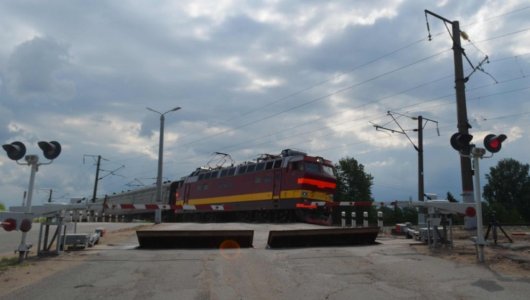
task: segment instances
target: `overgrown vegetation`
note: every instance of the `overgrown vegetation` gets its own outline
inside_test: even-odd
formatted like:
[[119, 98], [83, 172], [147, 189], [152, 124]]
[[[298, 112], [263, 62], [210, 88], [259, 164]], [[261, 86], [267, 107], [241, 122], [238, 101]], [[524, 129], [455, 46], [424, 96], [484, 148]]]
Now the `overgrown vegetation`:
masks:
[[0, 261], [0, 271], [3, 271], [13, 266], [20, 266], [20, 264], [18, 262], [18, 257], [2, 257]]

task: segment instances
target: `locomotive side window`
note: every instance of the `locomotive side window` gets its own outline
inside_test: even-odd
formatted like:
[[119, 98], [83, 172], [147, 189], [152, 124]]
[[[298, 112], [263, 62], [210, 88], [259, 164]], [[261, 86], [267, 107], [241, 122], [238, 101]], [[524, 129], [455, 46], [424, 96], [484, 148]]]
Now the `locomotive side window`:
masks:
[[220, 174], [220, 177], [224, 177], [228, 175], [228, 169], [223, 169]]
[[268, 161], [266, 164], [266, 168], [267, 170], [272, 169], [274, 162], [275, 161]]
[[238, 174], [244, 174], [246, 171], [247, 166], [240, 166], [238, 172]]
[[211, 173], [211, 177], [209, 178], [217, 178], [218, 174], [218, 171], [215, 171]]
[[235, 174], [236, 168], [234, 167], [232, 168], [230, 168], [228, 172], [229, 177], [230, 176], [233, 176]]
[[256, 165], [254, 164], [250, 165], [247, 167], [247, 172], [251, 172], [255, 171]]
[[273, 168], [280, 168], [281, 166], [281, 164], [282, 160], [276, 160], [275, 162], [274, 160], [274, 164]]
[[264, 170], [265, 166], [265, 163], [263, 162], [261, 163], [259, 163], [256, 167], [256, 171], [259, 171]]
[[295, 162], [290, 163], [290, 169], [292, 170], [296, 170], [303, 171], [304, 169], [303, 162], [299, 161]]

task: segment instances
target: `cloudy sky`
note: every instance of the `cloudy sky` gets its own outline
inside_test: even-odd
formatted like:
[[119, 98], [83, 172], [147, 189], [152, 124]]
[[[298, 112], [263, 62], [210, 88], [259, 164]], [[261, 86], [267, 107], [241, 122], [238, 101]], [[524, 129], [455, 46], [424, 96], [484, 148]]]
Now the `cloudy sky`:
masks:
[[[229, 153], [236, 162], [251, 160], [263, 153], [277, 153], [286, 148], [302, 150], [335, 161], [348, 156], [357, 159], [374, 178], [373, 194], [377, 201], [405, 200], [417, 196], [417, 153], [405, 135], [388, 131], [377, 131], [373, 124], [400, 130], [387, 111], [391, 112], [413, 143], [417, 143], [417, 122], [410, 117], [422, 116], [436, 122], [425, 122], [424, 127], [425, 191], [443, 196], [449, 191], [459, 199], [461, 193], [459, 157], [449, 144], [450, 136], [457, 131], [453, 59], [451, 36], [441, 20], [428, 16], [432, 40], [429, 41], [424, 10], [428, 9], [450, 20], [457, 20], [470, 39], [462, 42], [469, 62], [465, 58], [466, 89], [468, 117], [475, 143], [480, 144], [487, 133], [505, 133], [508, 137], [501, 152], [480, 162], [484, 174], [502, 158], [511, 158], [529, 164], [530, 86], [530, 5], [524, 0], [462, 1], [452, 0], [439, 1], [399, 0], [373, 1], [240, 1], [232, 0], [204, 1], [28, 1], [8, 0], [0, 2], [0, 138], [2, 144], [18, 141], [25, 143], [29, 154], [41, 154], [36, 142], [56, 140], [62, 144], [62, 153], [52, 164], [41, 166], [37, 174], [34, 204], [42, 204], [52, 188], [54, 202], [77, 197], [91, 197], [96, 169], [95, 157], [102, 156], [98, 195], [152, 185], [156, 178], [160, 116], [145, 107], [164, 112], [178, 106], [183, 109], [166, 114], [165, 133], [164, 179], [177, 179], [206, 164], [215, 151]], [[19, 205], [28, 186], [30, 169], [10, 161], [4, 153], [0, 158], [0, 202], [8, 206]], [[473, 73], [487, 55], [490, 60]]]

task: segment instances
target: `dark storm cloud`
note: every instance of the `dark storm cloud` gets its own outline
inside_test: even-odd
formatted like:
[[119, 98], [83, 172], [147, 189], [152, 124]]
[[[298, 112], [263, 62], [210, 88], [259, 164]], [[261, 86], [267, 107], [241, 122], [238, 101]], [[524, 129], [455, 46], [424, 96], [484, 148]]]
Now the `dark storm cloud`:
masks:
[[68, 53], [66, 47], [59, 45], [54, 39], [37, 37], [18, 46], [9, 59], [7, 69], [5, 76], [7, 83], [7, 91], [17, 100], [25, 100], [29, 99], [37, 101], [45, 101], [50, 99], [56, 99], [67, 100], [72, 97], [72, 85], [69, 80], [62, 78], [60, 71], [67, 65], [68, 59]]

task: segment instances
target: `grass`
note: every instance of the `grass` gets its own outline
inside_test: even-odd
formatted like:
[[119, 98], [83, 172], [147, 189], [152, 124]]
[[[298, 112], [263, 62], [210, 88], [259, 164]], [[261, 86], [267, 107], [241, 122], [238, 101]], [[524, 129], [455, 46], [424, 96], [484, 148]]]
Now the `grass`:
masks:
[[27, 264], [27, 262], [25, 261], [21, 264], [18, 263], [18, 256], [16, 257], [4, 257], [0, 259], [0, 271], [3, 271], [11, 267], [22, 266], [28, 265]]

